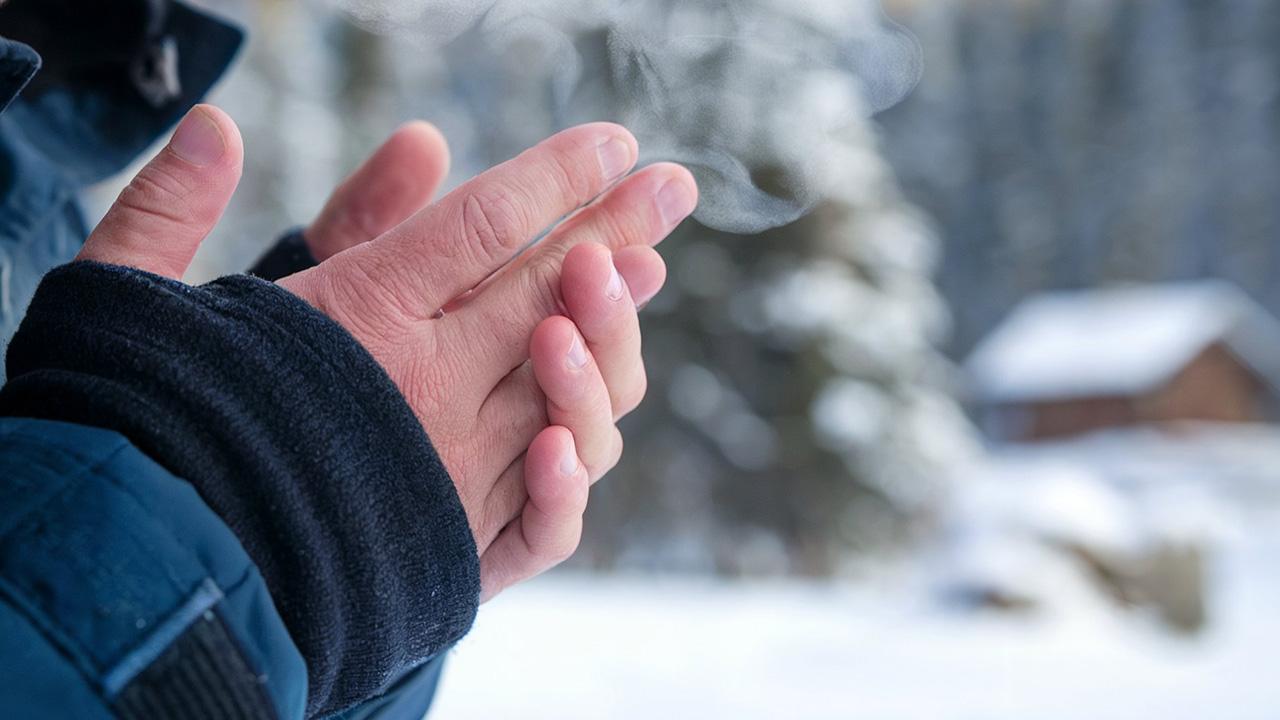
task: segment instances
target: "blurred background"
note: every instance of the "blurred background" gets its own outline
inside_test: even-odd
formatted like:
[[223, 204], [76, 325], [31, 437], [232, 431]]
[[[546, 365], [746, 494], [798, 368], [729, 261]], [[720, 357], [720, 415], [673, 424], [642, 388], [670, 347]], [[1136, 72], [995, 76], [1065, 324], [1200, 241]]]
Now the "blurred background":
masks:
[[852, 1], [448, 2], [444, 0], [204, 0], [252, 28], [246, 55], [213, 97], [242, 124], [248, 156], [245, 180], [221, 228], [199, 257], [197, 280], [244, 268], [281, 230], [311, 219], [335, 184], [406, 118], [434, 121], [452, 142], [455, 184], [563, 126], [584, 119], [617, 119], [636, 129], [649, 159], [679, 159], [697, 170], [705, 208], [662, 246], [671, 281], [643, 315], [651, 391], [645, 405], [622, 425], [628, 446], [621, 465], [594, 489], [582, 549], [565, 568], [498, 598], [454, 654], [433, 717], [692, 718], [723, 712], [739, 718], [1271, 718], [1280, 715], [1280, 685], [1269, 668], [1280, 640], [1280, 404], [1280, 5], [1264, 0], [893, 0], [882, 9], [911, 35], [885, 21], [875, 3]]

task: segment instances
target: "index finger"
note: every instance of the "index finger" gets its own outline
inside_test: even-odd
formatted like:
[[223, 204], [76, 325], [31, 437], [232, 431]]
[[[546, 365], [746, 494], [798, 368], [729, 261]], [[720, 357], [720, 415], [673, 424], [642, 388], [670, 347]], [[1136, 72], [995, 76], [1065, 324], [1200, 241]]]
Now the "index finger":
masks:
[[541, 233], [567, 215], [591, 201], [634, 166], [638, 156], [637, 140], [623, 127], [610, 123], [593, 123], [568, 129], [462, 185], [436, 204], [415, 215], [373, 243], [384, 260], [394, 258], [394, 263], [378, 262], [380, 268], [400, 268], [393, 280], [404, 294], [403, 298], [433, 311], [472, 288], [506, 264]]

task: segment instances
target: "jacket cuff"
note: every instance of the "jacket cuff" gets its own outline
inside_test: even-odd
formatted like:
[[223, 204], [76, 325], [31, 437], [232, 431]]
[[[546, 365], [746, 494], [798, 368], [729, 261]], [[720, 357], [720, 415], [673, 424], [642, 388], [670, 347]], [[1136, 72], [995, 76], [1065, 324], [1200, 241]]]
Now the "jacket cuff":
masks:
[[410, 408], [378, 363], [341, 327], [277, 285], [247, 276], [230, 276], [196, 288], [133, 269], [78, 261], [53, 270], [42, 283], [7, 353], [9, 382], [0, 393], [0, 414], [66, 421], [116, 430], [192, 486], [234, 532], [263, 576], [284, 621], [309, 667], [308, 715], [336, 712], [384, 691], [396, 679], [457, 641], [473, 623], [479, 596], [479, 563], [466, 517], [449, 476]]
[[284, 235], [249, 269], [249, 274], [274, 282], [280, 279], [313, 267], [318, 263], [307, 244], [301, 228], [295, 228]]

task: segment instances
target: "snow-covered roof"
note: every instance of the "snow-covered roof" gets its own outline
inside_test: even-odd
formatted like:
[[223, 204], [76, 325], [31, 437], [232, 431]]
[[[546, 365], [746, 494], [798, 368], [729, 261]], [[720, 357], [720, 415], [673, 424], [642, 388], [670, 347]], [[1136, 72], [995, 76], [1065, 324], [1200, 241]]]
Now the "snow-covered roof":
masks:
[[982, 341], [965, 364], [976, 399], [993, 404], [1064, 398], [1136, 395], [1162, 386], [1211, 345], [1220, 343], [1274, 387], [1280, 387], [1280, 323], [1234, 285], [1221, 281], [1201, 281], [1041, 294], [1022, 302], [993, 333]]

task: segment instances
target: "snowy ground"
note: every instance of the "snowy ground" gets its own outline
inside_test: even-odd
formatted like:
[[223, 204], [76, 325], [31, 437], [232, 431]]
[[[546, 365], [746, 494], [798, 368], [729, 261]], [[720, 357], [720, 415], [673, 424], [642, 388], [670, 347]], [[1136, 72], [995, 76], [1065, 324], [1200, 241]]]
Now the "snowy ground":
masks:
[[[455, 653], [432, 718], [813, 718], [1064, 718], [1256, 719], [1280, 718], [1280, 514], [1252, 501], [1224, 503], [1231, 531], [1217, 537], [1211, 568], [1210, 626], [1191, 640], [1173, 635], [1149, 618], [1100, 603], [1083, 608], [1079, 602], [1028, 616], [949, 610], [931, 600], [924, 581], [822, 586], [797, 583], [731, 583], [692, 579], [555, 575], [515, 589], [483, 609], [475, 629]], [[1055, 467], [1066, 458], [1133, 457], [1134, 439], [1122, 443], [1130, 452], [1109, 454], [1096, 447], [1082, 454], [1080, 446], [1052, 452]], [[1238, 470], [1246, 447], [1269, 453], [1280, 444], [1259, 436], [1229, 454]], [[1280, 464], [1251, 464], [1248, 474], [1280, 475]], [[1170, 461], [1186, 473], [1199, 456]], [[1257, 485], [1237, 485], [1247, 498], [1258, 498]], [[1032, 460], [1024, 455], [1015, 459], [1020, 468]], [[1148, 447], [1140, 453], [1152, 459], [1158, 454]]]

